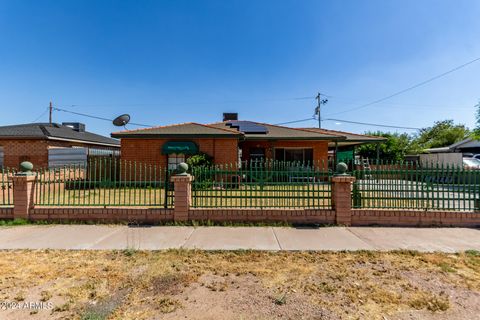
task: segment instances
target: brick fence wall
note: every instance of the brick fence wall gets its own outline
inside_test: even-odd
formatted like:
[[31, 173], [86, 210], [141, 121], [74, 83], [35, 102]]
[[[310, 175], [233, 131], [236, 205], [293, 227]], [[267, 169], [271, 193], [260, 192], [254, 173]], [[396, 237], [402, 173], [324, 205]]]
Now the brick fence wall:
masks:
[[141, 208], [90, 208], [68, 207], [38, 207], [30, 210], [29, 217], [31, 221], [73, 221], [113, 223], [127, 222], [130, 223], [139, 223], [156, 224], [173, 220], [173, 209]]
[[480, 212], [430, 211], [415, 210], [361, 209], [351, 209], [351, 185], [355, 178], [347, 176], [332, 177], [332, 209], [323, 209], [247, 208], [191, 208], [191, 184], [193, 177], [185, 175], [172, 177], [175, 187], [175, 207], [171, 209], [136, 207], [45, 207], [33, 206], [35, 176], [13, 176], [14, 190], [14, 208], [0, 208], [0, 219], [26, 218], [33, 221], [75, 221], [144, 223], [155, 224], [170, 221], [203, 221], [207, 220], [218, 222], [278, 222], [301, 223], [334, 224], [360, 226], [374, 225], [381, 226], [442, 226], [475, 227], [480, 226]]
[[300, 223], [335, 224], [335, 210], [310, 209], [242, 209], [244, 208], [234, 209], [231, 208], [225, 209], [220, 208], [206, 209], [193, 208], [189, 210], [189, 220], [197, 221], [234, 222], [277, 222]]
[[8, 220], [13, 219], [14, 216], [13, 211], [13, 207], [1, 207], [0, 210], [0, 219], [4, 220]]
[[359, 226], [369, 226], [373, 225], [384, 226], [439, 226], [472, 227], [476, 227], [480, 226], [480, 213], [470, 212], [440, 211], [423, 211], [417, 210], [413, 211], [405, 210], [391, 210], [385, 209], [381, 210], [369, 209], [356, 209], [352, 211], [352, 225]]

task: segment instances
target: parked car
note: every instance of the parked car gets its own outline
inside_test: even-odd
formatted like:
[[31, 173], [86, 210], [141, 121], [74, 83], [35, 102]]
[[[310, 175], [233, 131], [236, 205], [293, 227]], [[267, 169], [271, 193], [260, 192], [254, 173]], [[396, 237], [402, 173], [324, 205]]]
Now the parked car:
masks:
[[480, 159], [474, 158], [463, 158], [463, 165], [465, 168], [472, 169], [480, 169]]

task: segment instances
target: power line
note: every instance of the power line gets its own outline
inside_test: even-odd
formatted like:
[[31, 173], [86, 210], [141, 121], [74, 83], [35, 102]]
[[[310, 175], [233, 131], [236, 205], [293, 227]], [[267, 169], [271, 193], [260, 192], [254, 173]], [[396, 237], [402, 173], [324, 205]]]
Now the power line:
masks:
[[470, 110], [474, 108], [475, 106], [473, 105], [468, 107], [466, 106], [453, 106], [439, 105], [437, 106], [431, 105], [413, 104], [395, 103], [383, 103], [378, 105], [374, 107], [386, 106], [395, 107], [400, 107], [403, 109], [429, 109], [429, 110], [433, 109], [437, 110], [442, 109], [447, 109], [456, 110], [461, 109]]
[[[201, 101], [173, 103], [157, 104], [159, 103], [134, 103], [130, 104], [116, 103], [90, 104], [60, 104], [64, 107], [106, 107], [110, 106], [123, 107], [139, 107], [143, 106], [160, 107], [167, 107], [187, 105], [192, 105], [205, 104], [218, 105], [236, 103], [241, 103], [264, 102], [280, 102], [287, 101], [310, 100], [314, 100], [316, 96], [304, 96], [300, 97], [282, 98], [269, 99], [247, 100], [230, 100], [214, 102]], [[324, 96], [331, 97], [326, 95]]]
[[[378, 103], [375, 107], [387, 106], [390, 107], [400, 107], [403, 109], [407, 107], [410, 107], [430, 109], [471, 109], [475, 107], [474, 105], [469, 106], [463, 105], [459, 106], [449, 105], [443, 105], [423, 104], [409, 103], [389, 102], [384, 103]], [[352, 99], [348, 100], [335, 98], [331, 103], [336, 103], [340, 102], [343, 106], [355, 105], [359, 105], [358, 101], [362, 99], [356, 99], [357, 102], [352, 102]], [[346, 101], [347, 103], [341, 103]]]
[[[52, 108], [56, 111], [58, 111], [65, 112], [77, 115], [91, 118], [101, 120], [112, 122], [113, 121], [112, 119], [96, 116], [83, 113], [76, 112], [69, 110], [64, 109], [55, 107]], [[142, 124], [137, 123], [129, 122], [130, 125], [132, 125], [144, 127], [152, 127], [152, 125]]]
[[49, 107], [47, 107], [44, 112], [43, 112], [36, 118], [34, 118], [36, 119], [32, 121], [33, 123], [36, 122], [41, 118], [49, 111]]
[[280, 123], [274, 124], [277, 125], [282, 125], [295, 123], [308, 121], [312, 120], [316, 120], [316, 118], [315, 117], [311, 117], [309, 118], [298, 120], [291, 121]]
[[[359, 124], [364, 125], [381, 127], [392, 128], [404, 129], [413, 130], [421, 130], [421, 128], [411, 127], [401, 126], [387, 125], [372, 123], [359, 122], [347, 120], [329, 118], [327, 119], [323, 119], [322, 122], [325, 121], [336, 121], [355, 124]], [[291, 121], [288, 122], [278, 123], [275, 125], [282, 125], [296, 123], [314, 120], [318, 120], [316, 118], [312, 117], [313, 118], [309, 118]]]
[[345, 120], [329, 118], [328, 119], [324, 119], [324, 121], [336, 121], [354, 124], [382, 127], [391, 128], [405, 129], [412, 130], [421, 130], [422, 128], [413, 127], [397, 126], [391, 125], [387, 125], [371, 123], [360, 122], [354, 121]]
[[361, 109], [384, 101], [409, 91], [417, 88], [438, 79], [456, 71], [476, 62], [480, 60], [480, 57], [479, 57], [461, 65], [433, 77], [421, 82], [409, 87], [382, 98], [360, 106], [335, 113], [329, 115], [334, 115], [346, 113], [352, 111]]
[[[392, 128], [406, 129], [413, 130], [421, 130], [421, 128], [400, 126], [386, 125], [371, 123], [360, 122], [338, 119], [329, 118], [321, 121], [337, 121], [355, 124], [383, 127]], [[54, 110], [59, 111], [65, 112], [86, 117], [112, 122], [112, 119], [91, 115], [72, 111], [60, 108], [53, 107]], [[316, 120], [314, 117], [309, 118], [280, 123], [276, 125], [281, 125]], [[137, 123], [129, 123], [129, 124], [138, 126], [147, 127], [152, 127], [152, 125], [141, 124]]]

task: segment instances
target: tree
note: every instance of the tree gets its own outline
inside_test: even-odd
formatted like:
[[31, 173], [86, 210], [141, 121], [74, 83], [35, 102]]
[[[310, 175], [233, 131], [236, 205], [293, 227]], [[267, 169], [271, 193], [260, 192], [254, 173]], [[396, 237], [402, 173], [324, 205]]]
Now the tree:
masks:
[[364, 158], [377, 159], [377, 146], [379, 149], [379, 155], [381, 160], [398, 161], [404, 160], [405, 155], [410, 152], [411, 138], [407, 133], [398, 134], [400, 133], [394, 133], [382, 132], [378, 131], [376, 132], [366, 132], [367, 136], [368, 135], [378, 136], [387, 138], [387, 140], [379, 145], [373, 144], [367, 144], [359, 146], [356, 150], [356, 154]]
[[464, 139], [470, 135], [470, 130], [461, 124], [454, 124], [453, 120], [436, 121], [433, 126], [421, 129], [419, 133], [413, 138], [412, 142], [411, 149], [419, 152], [425, 149], [432, 148], [445, 147], [455, 143]]
[[[381, 160], [398, 161], [403, 160], [406, 154], [414, 154], [419, 153], [426, 149], [431, 148], [445, 147], [467, 138], [471, 133], [468, 128], [461, 124], [454, 124], [453, 120], [436, 121], [433, 126], [421, 129], [417, 134], [410, 135], [406, 133], [398, 134], [400, 133], [376, 132], [366, 132], [367, 135], [381, 136], [388, 139], [379, 145], [379, 155]], [[376, 159], [377, 155], [377, 145], [373, 144], [367, 144], [358, 147], [355, 152], [362, 157]], [[480, 106], [477, 110], [477, 117], [478, 131], [480, 134]]]
[[474, 107], [478, 108], [476, 110], [476, 126], [472, 133], [472, 137], [475, 139], [480, 140], [480, 102]]

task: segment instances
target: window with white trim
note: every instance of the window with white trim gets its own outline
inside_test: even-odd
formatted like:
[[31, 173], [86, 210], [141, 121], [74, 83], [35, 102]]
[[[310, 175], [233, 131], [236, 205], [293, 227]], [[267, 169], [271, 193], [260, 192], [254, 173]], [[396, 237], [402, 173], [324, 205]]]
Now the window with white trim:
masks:
[[177, 165], [183, 162], [185, 162], [185, 155], [183, 154], [169, 154], [168, 157], [168, 168], [169, 170], [173, 170], [177, 169]]

